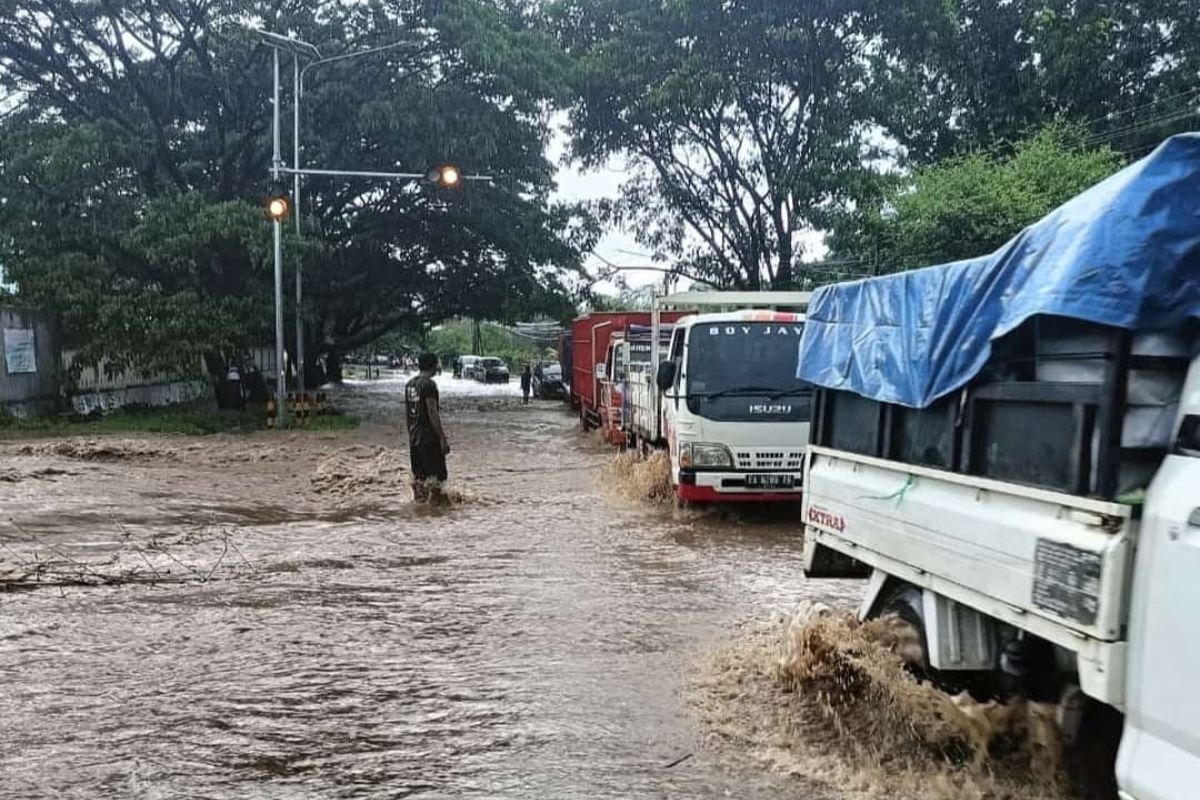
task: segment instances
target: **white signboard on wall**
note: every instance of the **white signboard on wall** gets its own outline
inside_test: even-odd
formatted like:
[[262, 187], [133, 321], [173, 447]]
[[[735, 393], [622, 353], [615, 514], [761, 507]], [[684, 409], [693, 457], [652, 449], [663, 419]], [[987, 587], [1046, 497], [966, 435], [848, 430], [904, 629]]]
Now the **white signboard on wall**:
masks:
[[3, 333], [3, 341], [6, 369], [9, 374], [28, 373], [37, 373], [36, 359], [35, 334], [34, 329], [14, 329], [4, 328]]

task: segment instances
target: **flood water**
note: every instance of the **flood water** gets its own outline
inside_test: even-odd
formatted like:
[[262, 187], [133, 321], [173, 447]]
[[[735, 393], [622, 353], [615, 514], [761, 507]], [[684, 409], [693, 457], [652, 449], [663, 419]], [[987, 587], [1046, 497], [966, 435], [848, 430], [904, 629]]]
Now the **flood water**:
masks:
[[705, 652], [737, 635], [740, 627], [810, 597], [848, 608], [861, 590], [856, 582], [804, 582], [797, 525], [784, 518], [769, 522], [717, 515], [682, 515], [621, 500], [602, 486], [600, 469], [610, 455], [554, 402], [521, 406], [514, 391], [441, 381], [457, 502], [446, 509], [412, 505], [406, 486], [400, 379], [352, 385], [339, 401], [365, 418], [359, 431], [202, 438], [157, 437], [98, 450], [95, 442], [64, 450], [43, 442], [0, 444], [1, 565], [55, 560], [165, 579], [112, 586], [59, 586], [0, 594], [0, 797], [272, 798], [419, 797], [603, 798], [816, 797], [794, 780], [708, 748], [687, 704], [684, 681]]

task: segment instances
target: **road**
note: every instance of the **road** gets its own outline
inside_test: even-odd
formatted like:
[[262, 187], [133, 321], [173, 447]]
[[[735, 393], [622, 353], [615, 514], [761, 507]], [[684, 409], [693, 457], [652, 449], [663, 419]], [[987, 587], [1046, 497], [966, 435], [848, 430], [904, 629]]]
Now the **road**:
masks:
[[605, 487], [601, 467], [612, 457], [553, 402], [521, 406], [515, 390], [443, 380], [454, 504], [444, 509], [413, 505], [407, 490], [399, 379], [355, 384], [338, 399], [366, 421], [354, 432], [4, 443], [0, 500], [7, 565], [43, 563], [47, 582], [92, 584], [110, 576], [129, 578], [114, 585], [66, 585], [0, 594], [0, 797], [402, 798], [407, 797], [617, 798], [632, 797], [819, 797], [809, 785], [707, 745], [688, 700], [687, 679], [706, 652], [808, 595], [847, 607], [859, 593], [856, 583], [806, 584], [799, 571], [800, 540], [791, 522], [749, 522], [630, 503]]

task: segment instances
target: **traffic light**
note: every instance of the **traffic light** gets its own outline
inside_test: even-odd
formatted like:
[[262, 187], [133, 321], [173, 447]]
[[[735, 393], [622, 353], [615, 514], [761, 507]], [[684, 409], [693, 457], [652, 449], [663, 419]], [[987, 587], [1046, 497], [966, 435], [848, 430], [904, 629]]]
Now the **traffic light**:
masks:
[[427, 176], [430, 183], [435, 183], [444, 188], [454, 188], [458, 186], [462, 180], [462, 176], [459, 168], [453, 165], [447, 164], [436, 168], [430, 171]]
[[271, 187], [265, 203], [265, 210], [269, 219], [275, 222], [280, 222], [286, 218], [290, 209], [290, 202], [286, 191], [281, 184], [273, 184]]

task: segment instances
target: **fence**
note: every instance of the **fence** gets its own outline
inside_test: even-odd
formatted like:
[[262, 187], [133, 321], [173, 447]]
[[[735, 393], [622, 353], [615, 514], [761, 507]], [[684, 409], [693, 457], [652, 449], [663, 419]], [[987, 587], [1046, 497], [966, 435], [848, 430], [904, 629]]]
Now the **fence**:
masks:
[[[204, 361], [200, 357], [173, 370], [120, 369], [105, 360], [94, 366], [77, 365], [79, 354], [74, 350], [61, 350], [57, 321], [53, 315], [39, 310], [4, 306], [0, 310], [0, 412], [20, 416], [52, 414], [66, 405], [77, 413], [105, 412], [132, 405], [161, 406], [199, 400], [209, 394], [210, 386]], [[265, 346], [248, 349], [245, 354], [269, 382], [273, 382], [277, 367], [274, 347]]]
[[[263, 346], [259, 347], [248, 348], [247, 352], [253, 364], [257, 366], [261, 373], [267, 378], [273, 379], [276, 374], [276, 352], [274, 346]], [[288, 355], [285, 351], [285, 364], [287, 364]]]

